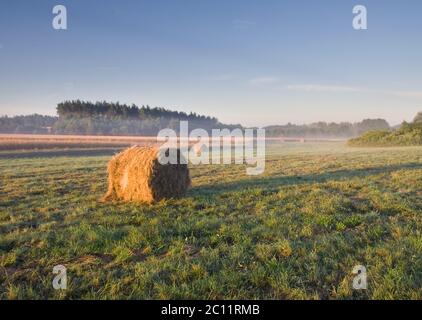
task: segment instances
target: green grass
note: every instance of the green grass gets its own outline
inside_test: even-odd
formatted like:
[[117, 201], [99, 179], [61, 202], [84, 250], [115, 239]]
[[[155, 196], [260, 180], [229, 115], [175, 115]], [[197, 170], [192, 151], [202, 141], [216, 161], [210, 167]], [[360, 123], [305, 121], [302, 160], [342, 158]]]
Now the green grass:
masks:
[[[62, 156], [58, 154], [34, 154], [0, 155], [0, 299], [237, 299], [422, 299], [422, 147], [349, 149], [338, 143], [312, 144], [287, 144], [269, 144], [265, 174], [256, 177], [246, 176], [244, 166], [200, 166], [191, 168], [193, 187], [184, 199], [162, 201], [153, 205], [144, 205], [98, 202], [106, 190], [106, 165], [110, 155], [84, 153]], [[365, 265], [368, 272], [368, 290], [358, 291], [352, 289], [352, 268], [359, 264]], [[52, 288], [53, 267], [59, 264], [66, 265], [68, 274], [68, 290], [57, 291]]]

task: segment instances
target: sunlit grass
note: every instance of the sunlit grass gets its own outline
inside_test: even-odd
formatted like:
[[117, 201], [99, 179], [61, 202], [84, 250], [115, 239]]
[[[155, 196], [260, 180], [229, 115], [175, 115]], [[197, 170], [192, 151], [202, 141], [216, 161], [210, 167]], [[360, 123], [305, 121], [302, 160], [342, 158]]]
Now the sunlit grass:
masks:
[[[186, 198], [169, 200], [150, 205], [98, 202], [106, 190], [106, 164], [111, 155], [89, 155], [59, 156], [22, 154], [16, 158], [0, 155], [0, 298], [5, 299], [40, 298], [179, 299], [363, 299], [422, 298], [422, 148], [349, 149], [339, 143], [301, 144], [284, 144], [270, 143], [265, 173], [258, 177], [246, 176], [244, 166], [211, 165], [191, 168], [193, 186]], [[352, 268], [360, 263], [368, 269], [368, 291], [352, 290]], [[68, 290], [58, 292], [52, 288], [53, 266], [64, 264], [68, 271]]]

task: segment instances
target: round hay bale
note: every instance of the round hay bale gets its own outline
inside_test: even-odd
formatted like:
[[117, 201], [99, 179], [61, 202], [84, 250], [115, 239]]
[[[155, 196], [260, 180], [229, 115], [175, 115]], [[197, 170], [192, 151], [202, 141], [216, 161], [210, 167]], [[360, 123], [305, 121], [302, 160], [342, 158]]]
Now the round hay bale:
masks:
[[178, 164], [159, 164], [158, 157], [160, 151], [158, 147], [153, 147], [135, 146], [121, 152], [112, 158], [108, 165], [108, 190], [102, 201], [117, 200], [151, 203], [162, 199], [180, 197], [184, 195], [190, 185], [190, 179], [187, 164], [181, 164], [180, 158], [183, 157], [177, 149], [178, 160]]

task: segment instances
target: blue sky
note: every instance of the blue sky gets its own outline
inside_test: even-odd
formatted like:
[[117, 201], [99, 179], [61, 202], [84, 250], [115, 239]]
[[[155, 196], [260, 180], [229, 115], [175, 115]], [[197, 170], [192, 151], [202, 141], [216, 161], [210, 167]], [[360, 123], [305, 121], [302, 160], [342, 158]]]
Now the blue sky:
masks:
[[[147, 0], [136, 1], [71, 0], [41, 1], [3, 0], [0, 5], [0, 114], [55, 114], [55, 105], [64, 99], [105, 100], [165, 107], [215, 116], [223, 122], [258, 126], [291, 122], [306, 123], [317, 121], [358, 121], [364, 118], [383, 117], [393, 124], [412, 119], [416, 111], [422, 111], [422, 2], [418, 0], [320, 0]], [[358, 4], [366, 5], [368, 12], [368, 30], [357, 31], [352, 28], [353, 7]], [[54, 30], [51, 25], [53, 17], [52, 8], [58, 4], [66, 5], [68, 13], [68, 30]]]

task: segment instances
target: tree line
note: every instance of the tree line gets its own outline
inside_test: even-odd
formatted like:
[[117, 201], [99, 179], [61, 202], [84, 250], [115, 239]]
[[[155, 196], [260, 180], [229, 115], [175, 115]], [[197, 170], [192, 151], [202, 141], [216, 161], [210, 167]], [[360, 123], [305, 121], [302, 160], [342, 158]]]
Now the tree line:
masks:
[[190, 130], [200, 128], [210, 131], [215, 128], [228, 127], [228, 128], [241, 127], [240, 125], [228, 126], [219, 123], [218, 118], [201, 115], [193, 112], [189, 113], [174, 111], [160, 107], [141, 106], [112, 103], [104, 101], [94, 103], [78, 100], [60, 102], [57, 107], [58, 120], [53, 126], [52, 131], [57, 134], [76, 134], [99, 135], [157, 135], [160, 129], [169, 128], [179, 132], [180, 121], [188, 121]]
[[327, 138], [331, 137], [346, 138], [355, 137], [365, 132], [373, 130], [389, 130], [390, 127], [387, 121], [383, 119], [366, 119], [362, 121], [354, 123], [348, 122], [335, 123], [333, 122], [329, 123], [325, 122], [318, 122], [310, 124], [301, 125], [297, 125], [289, 123], [286, 125], [278, 125], [265, 127], [267, 136], [272, 137], [304, 137]]
[[51, 129], [58, 119], [58, 117], [41, 115], [37, 114], [32, 115], [18, 116], [11, 117], [5, 116], [0, 117], [0, 133], [14, 133], [37, 134], [43, 134], [51, 132]]
[[[228, 125], [220, 123], [217, 118], [191, 113], [180, 112], [158, 107], [129, 105], [104, 101], [95, 103], [78, 100], [60, 102], [57, 106], [58, 117], [36, 115], [10, 117], [4, 116], [0, 118], [0, 133], [36, 133], [98, 135], [156, 135], [161, 129], [170, 128], [178, 132], [180, 121], [189, 121], [189, 129], [201, 128], [207, 130], [227, 128], [231, 130], [235, 128], [242, 128], [242, 125]], [[265, 127], [267, 137], [341, 137], [345, 138], [356, 137], [366, 132], [376, 130], [390, 130], [389, 124], [383, 119], [368, 119], [354, 123], [349, 122], [335, 123], [319, 122], [303, 125], [288, 124]]]
[[76, 100], [60, 102], [57, 106], [57, 113], [60, 118], [82, 118], [103, 117], [107, 119], [116, 119], [120, 120], [125, 119], [138, 119], [143, 120], [161, 118], [170, 119], [204, 121], [215, 123], [218, 123], [218, 118], [200, 115], [193, 112], [189, 113], [174, 111], [160, 107], [151, 107], [148, 105], [139, 107], [133, 104], [132, 105], [120, 104], [119, 102], [113, 103], [107, 102], [105, 101], [92, 103], [92, 102]]

